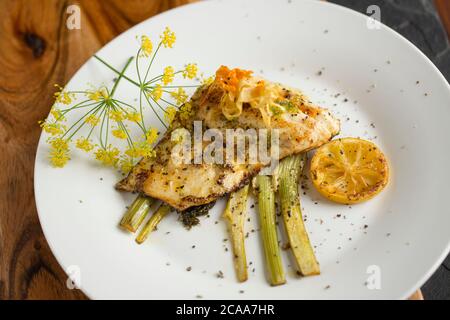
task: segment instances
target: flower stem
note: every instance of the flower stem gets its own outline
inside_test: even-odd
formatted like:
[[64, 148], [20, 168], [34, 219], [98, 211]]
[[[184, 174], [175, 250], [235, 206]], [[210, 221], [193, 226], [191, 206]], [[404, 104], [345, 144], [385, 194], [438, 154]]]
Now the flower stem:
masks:
[[[71, 140], [74, 135], [84, 126], [85, 122], [84, 122], [80, 124], [77, 129], [75, 129], [67, 139], [67, 140]], [[95, 108], [94, 107], [95, 111], [91, 114], [94, 116], [96, 115], [99, 110], [101, 110], [101, 106], [99, 106]], [[75, 125], [71, 127], [66, 133], [70, 131]], [[92, 110], [88, 112], [90, 113]], [[79, 122], [78, 120], [77, 124]], [[94, 128], [93, 126], [92, 129]]]
[[111, 100], [114, 104], [118, 105], [119, 103], [124, 105], [132, 109], [136, 112], [137, 112], [137, 109], [133, 106], [127, 103], [126, 103], [123, 101], [115, 99], [111, 99]]
[[142, 127], [144, 128], [144, 132], [146, 132], [146, 128], [144, 119], [143, 110], [142, 99], [142, 95], [145, 94], [141, 89], [139, 92], [139, 110], [141, 119]]
[[109, 106], [107, 104], [104, 109], [101, 111], [104, 111], [101, 122], [100, 131], [100, 143], [103, 149], [106, 149], [107, 145], [103, 142], [103, 133], [105, 120], [109, 110]]
[[111, 97], [113, 96], [118, 85], [122, 77], [125, 77], [124, 74], [126, 70], [130, 64], [134, 57], [130, 57], [127, 62], [123, 69], [119, 74], [119, 78], [116, 81], [113, 87], [110, 95]]
[[160, 100], [167, 104], [176, 108], [179, 108], [179, 106], [163, 98], [160, 98]]
[[167, 88], [197, 88], [201, 86], [202, 85], [185, 85], [175, 86], [171, 85], [173, 86], [162, 86], [160, 87], [164, 89]]
[[144, 81], [145, 83], [148, 76], [150, 69], [156, 56], [156, 55], [158, 52], [162, 44], [162, 42], [160, 42], [157, 48], [154, 53], [152, 58], [147, 69], [144, 79]]
[[[149, 99], [145, 93], [143, 93], [144, 96], [148, 103], [152, 109], [154, 113], [163, 125], [166, 129], [167, 127], [167, 126], [156, 111], [151, 103]], [[153, 97], [152, 100], [154, 101]], [[159, 106], [160, 108], [162, 107], [160, 106]], [[158, 104], [157, 101], [156, 103]]]
[[[146, 81], [145, 86], [148, 86], [160, 80], [164, 77], [164, 74], [160, 75], [159, 75], [153, 78], [147, 82]], [[181, 70], [174, 72], [174, 76], [183, 72], [183, 70]]]
[[[64, 115], [68, 112], [74, 109], [80, 108], [82, 107], [86, 107], [97, 103], [97, 101], [84, 105], [84, 104], [90, 102], [88, 101], [92, 101], [88, 99], [86, 100], [85, 100], [76, 104], [72, 107], [71, 107], [64, 109], [60, 109], [62, 114]], [[61, 116], [60, 118], [56, 119], [56, 121], [60, 120]]]
[[[92, 56], [102, 63], [117, 74], [121, 75], [119, 74], [121, 73], [105, 61], [96, 55]], [[125, 79], [137, 86], [140, 87], [140, 84], [135, 81], [124, 75], [122, 75], [124, 79]], [[133, 58], [132, 56], [131, 59]]]
[[138, 77], [138, 79], [140, 86], [142, 86], [142, 82], [143, 83], [141, 78], [139, 66], [139, 58], [141, 50], [142, 49], [139, 49], [136, 55], [136, 58], [135, 65]]
[[[81, 117], [63, 134], [61, 138], [63, 138], [79, 123], [85, 118], [91, 114], [91, 113], [95, 112], [101, 108], [102, 104], [102, 102], [99, 103], [99, 104], [94, 107]], [[77, 131], [78, 131], [84, 123], [76, 130]], [[68, 138], [69, 140], [74, 134], [74, 133]]]

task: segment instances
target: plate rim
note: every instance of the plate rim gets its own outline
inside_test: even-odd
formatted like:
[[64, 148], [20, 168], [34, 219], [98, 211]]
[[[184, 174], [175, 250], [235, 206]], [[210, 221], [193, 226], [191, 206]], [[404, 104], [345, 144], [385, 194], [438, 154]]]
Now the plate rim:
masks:
[[[224, 2], [220, 0], [205, 0], [186, 4], [165, 11], [150, 17], [140, 22], [125, 30], [109, 41], [99, 49], [88, 59], [83, 63], [67, 82], [66, 85], [72, 81], [78, 74], [82, 70], [84, 66], [91, 62], [94, 55], [100, 53], [114, 42], [125, 36], [129, 33], [131, 33], [141, 25], [146, 23], [150, 20], [163, 17], [162, 16], [171, 14], [176, 11], [190, 9], [193, 7], [200, 6], [214, 2], [219, 3]], [[33, 183], [35, 203], [39, 221], [46, 241], [54, 257], [67, 276], [67, 266], [61, 260], [58, 254], [55, 252], [54, 243], [48, 240], [48, 232], [42, 218], [42, 209], [39, 209], [39, 201], [37, 195], [37, 181], [36, 177], [38, 170], [38, 166], [37, 155], [44, 136], [43, 132], [41, 132], [37, 145], [35, 156], [34, 166]], [[424, 62], [428, 65], [446, 86], [450, 93], [450, 84], [443, 74], [431, 60], [413, 43], [398, 32], [380, 21], [381, 27], [385, 31], [394, 35], [398, 41], [401, 41], [414, 51], [419, 54]], [[399, 299], [403, 300], [408, 299], [413, 293], [422, 287], [425, 283], [436, 271], [450, 252], [450, 236], [447, 241], [446, 247], [437, 260], [429, 267], [427, 272], [421, 276], [409, 290], [405, 291], [404, 295]], [[338, 10], [344, 11], [352, 15], [367, 18], [366, 15], [350, 8], [337, 4], [325, 1], [311, 0], [296, 0], [296, 1], [313, 3], [331, 7], [333, 7]], [[79, 290], [90, 299], [97, 299], [90, 295], [81, 284]]]

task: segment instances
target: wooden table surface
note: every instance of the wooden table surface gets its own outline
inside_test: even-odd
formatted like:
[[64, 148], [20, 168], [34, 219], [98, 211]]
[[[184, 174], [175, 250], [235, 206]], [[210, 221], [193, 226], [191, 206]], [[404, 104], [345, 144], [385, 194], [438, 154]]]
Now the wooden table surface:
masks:
[[[37, 122], [46, 117], [52, 104], [53, 84], [65, 84], [86, 60], [106, 43], [135, 24], [163, 11], [196, 0], [80, 0], [76, 1], [60, 0], [31, 1], [26, 0], [0, 0], [0, 115], [0, 140], [4, 149], [0, 154], [0, 167], [2, 171], [0, 175], [0, 214], [0, 299], [87, 299], [80, 290], [69, 290], [66, 286], [67, 276], [53, 256], [43, 234], [38, 218], [34, 198], [33, 182], [35, 153], [40, 132]], [[81, 30], [68, 30], [65, 25], [68, 15], [65, 9], [72, 4], [77, 4], [81, 9]], [[444, 19], [450, 31], [450, 1], [438, 0], [442, 12], [446, 13]], [[420, 300], [420, 291], [414, 297]]]

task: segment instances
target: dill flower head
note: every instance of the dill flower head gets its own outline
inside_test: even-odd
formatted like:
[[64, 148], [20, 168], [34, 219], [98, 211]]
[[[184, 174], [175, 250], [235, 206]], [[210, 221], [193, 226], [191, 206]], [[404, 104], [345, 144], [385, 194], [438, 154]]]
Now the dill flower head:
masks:
[[180, 105], [187, 101], [188, 96], [186, 92], [183, 88], [179, 87], [177, 90], [170, 93], [173, 98], [175, 99], [177, 104]]
[[50, 146], [54, 149], [64, 150], [68, 151], [69, 149], [69, 141], [65, 139], [61, 138], [53, 138], [55, 139], [50, 139], [49, 142]]
[[169, 84], [173, 81], [174, 77], [174, 71], [173, 67], [169, 66], [164, 69], [164, 72], [162, 76], [162, 81], [164, 85], [168, 85]]
[[65, 105], [68, 105], [72, 103], [72, 99], [74, 99], [74, 95], [63, 90], [65, 89], [55, 83], [55, 87], [56, 87], [60, 90], [56, 92], [55, 91], [54, 95], [56, 103], [61, 103]]
[[176, 36], [174, 32], [171, 31], [169, 27], [166, 27], [162, 35], [161, 36], [161, 41], [165, 48], [168, 48], [166, 47], [172, 48], [176, 40]]
[[66, 119], [63, 114], [61, 110], [54, 107], [52, 107], [51, 111], [50, 109], [50, 114], [52, 115], [56, 122], [57, 121], [65, 121]]
[[152, 128], [148, 130], [146, 134], [146, 139], [147, 143], [151, 145], [156, 142], [157, 138], [158, 140], [159, 133], [158, 135], [158, 130], [156, 128]]
[[70, 159], [69, 152], [68, 150], [67, 150], [54, 149], [50, 151], [50, 157], [49, 155], [51, 165], [54, 167], [61, 168], [65, 166]]
[[151, 92], [151, 95], [154, 101], [159, 101], [157, 100], [161, 99], [163, 92], [161, 85], [159, 85], [159, 84], [155, 86]]
[[50, 162], [52, 166], [61, 168], [65, 166], [70, 159], [69, 151], [69, 141], [61, 138], [57, 138], [49, 140], [50, 148], [51, 146], [50, 155]]
[[90, 152], [94, 147], [94, 146], [90, 140], [86, 138], [82, 137], [80, 137], [80, 138], [76, 140], [76, 146], [77, 148], [82, 150], [86, 152]]
[[121, 122], [122, 121], [125, 119], [125, 115], [122, 111], [118, 110], [110, 110], [109, 113], [109, 117], [113, 120], [117, 122]]
[[120, 152], [117, 148], [110, 145], [106, 148], [99, 148], [95, 153], [95, 158], [103, 164], [103, 165], [108, 166], [115, 167], [117, 164], [119, 160], [119, 156]]
[[168, 124], [170, 125], [173, 121], [177, 112], [177, 109], [175, 107], [171, 106], [170, 106], [166, 108], [164, 115], [164, 117]]
[[126, 174], [129, 173], [134, 166], [135, 163], [133, 158], [128, 156], [123, 156], [120, 158], [119, 165], [120, 169], [122, 173]]
[[93, 127], [97, 126], [100, 120], [97, 116], [93, 115], [88, 115], [90, 116], [86, 117], [85, 122]]
[[196, 64], [187, 64], [184, 70], [183, 71], [183, 77], [186, 78], [192, 79], [196, 77], [197, 76], [198, 68]]
[[[140, 45], [136, 58], [153, 56], [147, 63], [145, 75], [140, 73], [138, 63], [136, 67], [139, 74], [139, 83], [124, 74], [133, 58], [129, 58], [122, 71], [118, 71], [98, 56], [94, 56], [105, 65], [120, 75], [111, 87], [105, 85], [95, 86], [89, 84], [87, 89], [70, 91], [56, 84], [57, 90], [54, 94], [56, 101], [50, 112], [50, 116], [44, 121], [38, 122], [43, 131], [51, 137], [47, 140], [50, 146], [50, 163], [56, 167], [63, 167], [70, 159], [70, 154], [72, 147], [93, 154], [95, 158], [104, 165], [115, 168], [119, 168], [125, 173], [129, 172], [140, 157], [156, 157], [154, 146], [158, 139], [159, 134], [157, 129], [146, 126], [143, 102], [148, 104], [158, 119], [167, 127], [172, 124], [180, 107], [180, 119], [186, 119], [192, 116], [192, 106], [186, 102], [188, 97], [184, 86], [167, 86], [174, 82], [176, 74], [182, 74], [184, 79], [195, 79], [199, 76], [197, 64], [193, 63], [186, 64], [183, 69], [175, 71], [172, 66], [165, 67], [162, 74], [151, 76], [151, 66], [156, 54], [161, 47], [172, 48], [176, 41], [176, 34], [167, 26], [162, 33], [156, 51], [151, 39], [145, 35], [135, 37]], [[126, 80], [140, 88], [140, 94], [145, 94], [145, 98], [151, 98], [164, 112], [164, 117], [160, 116], [159, 111], [155, 110], [149, 99], [139, 99], [139, 106], [135, 107], [116, 98], [115, 93], [121, 80]], [[133, 131], [128, 130], [128, 126], [137, 126], [141, 133], [135, 137]], [[66, 115], [72, 112], [83, 114], [78, 120], [72, 121], [73, 117]], [[83, 131], [83, 126], [87, 127], [89, 134], [80, 137]], [[128, 150], [124, 143], [115, 139], [126, 139]], [[93, 137], [97, 137], [100, 143], [96, 144]], [[62, 104], [68, 107], [60, 106]]]
[[142, 35], [141, 38], [141, 45], [142, 55], [146, 57], [147, 57], [151, 54], [153, 49], [153, 45], [149, 37], [145, 35]]
[[112, 130], [112, 132], [111, 132], [113, 136], [119, 139], [125, 139], [127, 138], [127, 134], [126, 133], [123, 129], [119, 128]]
[[137, 112], [130, 112], [132, 113], [127, 113], [125, 116], [126, 119], [133, 122], [140, 122], [141, 120], [141, 115]]
[[129, 148], [125, 151], [125, 154], [132, 158], [150, 157], [150, 158], [155, 156], [155, 152], [150, 144], [147, 143], [147, 141], [139, 141], [141, 142], [136, 142]]
[[186, 120], [190, 118], [193, 114], [193, 110], [192, 105], [188, 102], [181, 106], [179, 111], [180, 115], [180, 119], [182, 120]]
[[90, 100], [97, 101], [108, 99], [109, 96], [107, 91], [106, 88], [100, 88], [100, 89], [93, 91], [88, 91], [87, 96]]
[[38, 122], [41, 128], [47, 133], [48, 133], [53, 136], [61, 135], [62, 134], [64, 130], [64, 125], [63, 127], [60, 123], [54, 122], [55, 123], [50, 123], [46, 121], [40, 121]]
[[139, 157], [150, 158], [151, 158], [155, 157], [156, 153], [153, 149], [151, 145], [150, 145], [145, 142], [141, 142], [143, 143], [139, 143], [138, 146], [137, 150], [139, 155]]
[[133, 146], [132, 146], [127, 149], [126, 149], [124, 153], [131, 158], [137, 158], [139, 157], [139, 153], [134, 144]]

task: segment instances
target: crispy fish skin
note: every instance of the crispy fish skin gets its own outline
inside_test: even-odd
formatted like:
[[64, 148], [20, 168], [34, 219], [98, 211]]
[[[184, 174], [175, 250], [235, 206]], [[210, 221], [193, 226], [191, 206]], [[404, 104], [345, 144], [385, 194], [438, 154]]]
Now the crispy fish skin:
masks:
[[173, 131], [179, 128], [184, 128], [193, 133], [193, 121], [202, 121], [204, 129], [212, 128], [222, 131], [225, 138], [225, 130], [238, 128], [249, 129], [279, 129], [280, 136], [279, 145], [279, 158], [306, 151], [319, 147], [330, 140], [339, 133], [340, 127], [339, 121], [332, 116], [330, 112], [314, 105], [303, 95], [298, 90], [281, 87], [282, 98], [296, 106], [296, 112], [286, 112], [271, 118], [270, 125], [264, 120], [259, 110], [245, 104], [239, 117], [231, 121], [226, 119], [219, 106], [220, 100], [224, 93], [221, 88], [213, 85], [200, 87], [191, 99], [193, 114], [189, 119], [182, 120], [178, 115], [155, 149], [157, 157], [153, 159], [142, 159], [133, 169], [128, 176], [116, 185], [116, 189], [133, 192], [141, 192], [165, 202], [180, 211], [214, 201], [218, 198], [243, 186], [266, 165], [262, 163], [190, 164], [175, 164], [172, 159], [171, 152], [175, 144], [170, 138]]

